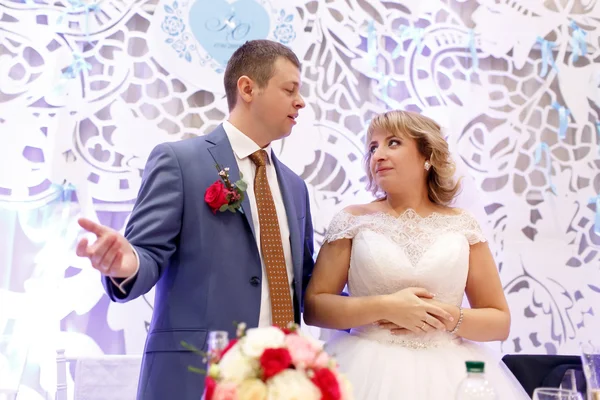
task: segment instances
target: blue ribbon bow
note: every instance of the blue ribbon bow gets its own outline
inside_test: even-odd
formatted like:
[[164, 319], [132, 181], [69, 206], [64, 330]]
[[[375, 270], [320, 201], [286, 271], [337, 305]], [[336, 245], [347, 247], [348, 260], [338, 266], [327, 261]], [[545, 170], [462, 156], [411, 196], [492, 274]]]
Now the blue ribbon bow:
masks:
[[55, 96], [60, 96], [64, 94], [67, 83], [69, 79], [74, 79], [84, 70], [91, 70], [92, 66], [78, 53], [75, 52], [71, 55], [73, 56], [73, 60], [63, 73], [61, 78], [58, 84], [54, 87], [53, 91]]
[[387, 75], [385, 76], [380, 76], [378, 86], [381, 91], [382, 95], [382, 99], [386, 105], [389, 109], [394, 108], [402, 108], [397, 102], [389, 97], [388, 91], [390, 86], [394, 87], [398, 84], [394, 81], [392, 77]]
[[389, 86], [396, 86], [396, 82], [394, 82], [392, 77], [389, 76], [377, 71], [377, 50], [378, 52], [377, 33], [373, 21], [370, 21], [368, 25], [367, 44], [367, 58], [369, 66], [372, 68], [372, 71], [368, 71], [368, 76], [373, 79], [377, 80], [377, 90], [381, 91], [382, 95], [382, 99], [387, 106], [394, 102], [389, 96], [388, 92]]
[[598, 196], [591, 197], [589, 200], [589, 204], [591, 204], [595, 203], [596, 208], [595, 215], [594, 228], [594, 232], [596, 235], [600, 235], [600, 195], [596, 195]]
[[540, 77], [545, 77], [548, 72], [548, 65], [550, 64], [554, 70], [558, 72], [558, 69], [555, 63], [552, 52], [552, 48], [557, 46], [554, 42], [551, 42], [540, 37], [537, 37], [536, 42], [540, 44], [541, 48], [542, 68], [540, 72]]
[[475, 33], [473, 29], [470, 29], [469, 32], [468, 46], [470, 51], [472, 63], [471, 67], [471, 71], [474, 72], [478, 69], [479, 65], [478, 57], [477, 52], [475, 36]]
[[552, 182], [551, 173], [552, 168], [551, 161], [551, 156], [549, 147], [546, 142], [542, 142], [535, 150], [535, 164], [539, 164], [541, 160], [542, 152], [546, 153], [545, 154], [546, 170], [545, 176], [546, 175], [551, 191], [556, 195], [557, 194], [557, 190], [555, 186]]
[[74, 185], [65, 181], [61, 184], [52, 183], [51, 186], [57, 192], [59, 192], [58, 200], [62, 202], [69, 202], [73, 201], [72, 196], [76, 189]]
[[61, 24], [65, 16], [71, 13], [75, 13], [82, 12], [85, 14], [84, 24], [84, 32], [87, 39], [89, 39], [89, 16], [90, 12], [96, 12], [100, 11], [100, 3], [87, 4], [81, 0], [69, 0], [69, 5], [60, 15], [57, 20], [57, 24]]
[[415, 42], [417, 46], [417, 51], [419, 52], [423, 49], [423, 44], [422, 39], [424, 35], [424, 29], [410, 26], [401, 26], [398, 31], [398, 35], [397, 45], [392, 54], [393, 59], [397, 58], [403, 51], [403, 42], [406, 40], [411, 40]]
[[585, 56], [587, 53], [587, 45], [586, 40], [587, 32], [578, 26], [575, 21], [572, 21], [570, 25], [573, 31], [570, 40], [570, 44], [572, 49], [571, 60], [574, 62], [578, 60], [579, 56]]
[[372, 68], [376, 68], [377, 64], [377, 33], [375, 29], [374, 22], [375, 21], [371, 20], [368, 25], [367, 44], [367, 59], [369, 64]]
[[91, 70], [92, 66], [78, 53], [73, 52], [73, 60], [71, 64], [67, 68], [63, 74], [64, 77], [68, 79], [74, 79], [78, 75], [84, 70]]
[[596, 129], [598, 138], [598, 145], [599, 143], [598, 150], [598, 155], [600, 158], [600, 121], [597, 121], [595, 124]]
[[571, 113], [570, 110], [561, 105], [556, 102], [552, 103], [552, 107], [558, 111], [559, 115], [559, 137], [564, 140], [566, 136], [566, 132], [568, 128], [568, 118]]

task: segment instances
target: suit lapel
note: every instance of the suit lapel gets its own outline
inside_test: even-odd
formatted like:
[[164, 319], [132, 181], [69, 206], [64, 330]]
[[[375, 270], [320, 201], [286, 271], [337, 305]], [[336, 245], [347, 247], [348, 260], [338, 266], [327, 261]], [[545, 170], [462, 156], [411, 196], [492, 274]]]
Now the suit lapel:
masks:
[[[288, 181], [286, 172], [282, 167], [281, 163], [272, 152], [271, 156], [277, 175], [279, 185], [286, 212], [290, 236], [290, 244], [292, 256], [294, 275], [301, 280], [302, 274], [302, 266], [303, 238], [300, 237], [300, 229], [294, 199], [294, 194], [291, 186]], [[205, 140], [213, 146], [207, 147], [214, 161], [222, 168], [229, 167], [229, 173], [232, 181], [237, 181], [240, 174], [236, 159], [229, 141], [221, 124], [217, 129], [205, 137]], [[246, 195], [242, 203], [243, 213], [255, 239], [258, 241], [254, 227], [249, 199]], [[215, 179], [218, 179], [217, 171], [215, 167]], [[245, 181], [250, 177], [244, 177]]]
[[288, 181], [286, 173], [281, 166], [281, 163], [272, 152], [272, 158], [277, 174], [280, 189], [285, 207], [290, 235], [290, 242], [295, 278], [302, 277], [302, 238], [300, 238], [300, 232], [294, 199], [294, 194]]
[[[217, 129], [210, 134], [206, 136], [206, 141], [212, 144], [208, 149], [214, 161], [222, 168], [229, 167], [229, 174], [232, 182], [239, 180], [240, 174], [236, 159], [230, 143], [221, 124]], [[253, 224], [250, 203], [247, 195], [242, 202], [243, 214], [253, 234], [256, 240], [256, 235]], [[218, 180], [218, 172], [215, 166], [215, 176]], [[248, 177], [244, 177], [244, 181], [248, 179]]]

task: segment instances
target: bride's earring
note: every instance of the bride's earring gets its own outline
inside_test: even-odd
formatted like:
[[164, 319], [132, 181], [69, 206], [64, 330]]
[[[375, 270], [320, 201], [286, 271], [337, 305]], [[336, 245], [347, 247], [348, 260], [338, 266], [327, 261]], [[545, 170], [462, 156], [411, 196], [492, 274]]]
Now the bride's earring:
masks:
[[425, 161], [424, 166], [424, 168], [427, 172], [431, 167], [431, 163], [430, 165], [429, 161]]

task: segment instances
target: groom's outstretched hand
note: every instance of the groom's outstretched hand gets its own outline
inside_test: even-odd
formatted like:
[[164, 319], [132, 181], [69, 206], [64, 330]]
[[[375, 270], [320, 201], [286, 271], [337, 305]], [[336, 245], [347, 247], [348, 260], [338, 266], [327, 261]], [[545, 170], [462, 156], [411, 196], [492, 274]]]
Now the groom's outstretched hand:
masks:
[[83, 229], [96, 235], [97, 239], [94, 243], [90, 245], [87, 239], [83, 238], [79, 242], [76, 249], [76, 254], [81, 257], [85, 257], [90, 259], [92, 266], [104, 275], [116, 278], [127, 278], [133, 275], [136, 271], [138, 262], [133, 249], [125, 237], [118, 232], [110, 228], [84, 218], [82, 218], [77, 221]]

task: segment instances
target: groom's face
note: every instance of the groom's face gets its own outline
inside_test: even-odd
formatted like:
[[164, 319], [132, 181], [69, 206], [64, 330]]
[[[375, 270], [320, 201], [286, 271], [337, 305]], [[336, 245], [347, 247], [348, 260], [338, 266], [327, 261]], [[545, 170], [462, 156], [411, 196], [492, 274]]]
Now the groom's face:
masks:
[[296, 122], [300, 109], [305, 108], [305, 103], [300, 93], [301, 78], [299, 69], [291, 62], [284, 58], [280, 58], [275, 62], [273, 75], [264, 88], [259, 89], [257, 96], [253, 101], [252, 109], [257, 119], [263, 123], [269, 141], [280, 139], [289, 135]]

